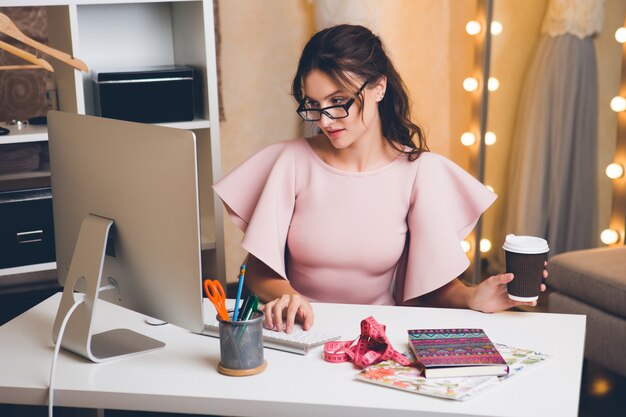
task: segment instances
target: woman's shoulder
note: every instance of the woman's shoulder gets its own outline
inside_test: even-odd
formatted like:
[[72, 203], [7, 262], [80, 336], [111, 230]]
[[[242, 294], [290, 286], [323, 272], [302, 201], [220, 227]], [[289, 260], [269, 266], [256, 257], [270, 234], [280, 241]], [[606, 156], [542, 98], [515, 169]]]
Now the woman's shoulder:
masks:
[[286, 148], [296, 148], [300, 147], [304, 144], [306, 143], [306, 138], [302, 137], [297, 137], [288, 139], [284, 140], [281, 140], [269, 145], [270, 146], [274, 146]]
[[297, 138], [276, 141], [268, 143], [261, 147], [257, 152], [267, 152], [269, 151], [278, 152], [289, 149], [295, 149], [299, 147], [301, 142], [305, 141], [305, 139], [301, 137]]
[[254, 152], [237, 165], [235, 169], [244, 166], [256, 166], [260, 169], [269, 169], [276, 164], [283, 165], [287, 162], [296, 160], [298, 155], [302, 154], [307, 150], [304, 146], [306, 143], [304, 138], [295, 138], [293, 139], [283, 140], [266, 144]]
[[429, 151], [422, 152], [416, 160], [412, 161], [416, 166], [417, 171], [427, 171], [444, 169], [445, 170], [463, 170], [460, 166], [450, 159], [445, 156], [435, 152]]
[[467, 187], [473, 187], [479, 184], [481, 188], [485, 188], [476, 178], [465, 169], [447, 157], [434, 152], [424, 152], [415, 160], [409, 163], [413, 165], [412, 171], [413, 185], [417, 191], [417, 189], [423, 190], [431, 188], [437, 192], [441, 192], [445, 190], [455, 192]]
[[275, 142], [266, 145], [256, 152], [253, 156], [262, 155], [265, 157], [272, 155], [279, 157], [280, 155], [291, 156], [300, 155], [307, 152], [307, 143], [306, 139], [302, 137], [288, 139]]
[[438, 153], [431, 151], [423, 151], [415, 161], [420, 162], [429, 161], [426, 163], [431, 163], [435, 164], [440, 163], [454, 163], [450, 159]]
[[440, 154], [430, 151], [422, 151], [416, 159], [411, 159], [405, 155], [401, 155], [398, 159], [404, 162], [400, 164], [405, 172], [410, 172], [412, 176], [418, 176], [423, 173], [435, 170], [435, 171], [442, 167], [452, 165], [456, 166], [456, 164], [446, 157]]

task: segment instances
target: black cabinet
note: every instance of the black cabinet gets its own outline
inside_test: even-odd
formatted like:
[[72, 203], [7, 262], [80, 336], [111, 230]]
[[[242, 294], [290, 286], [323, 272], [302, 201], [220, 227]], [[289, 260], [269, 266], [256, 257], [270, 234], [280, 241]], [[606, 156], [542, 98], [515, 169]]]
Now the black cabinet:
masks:
[[35, 189], [4, 192], [0, 192], [0, 269], [40, 263], [55, 262], [55, 254], [52, 207], [52, 196], [50, 188]]

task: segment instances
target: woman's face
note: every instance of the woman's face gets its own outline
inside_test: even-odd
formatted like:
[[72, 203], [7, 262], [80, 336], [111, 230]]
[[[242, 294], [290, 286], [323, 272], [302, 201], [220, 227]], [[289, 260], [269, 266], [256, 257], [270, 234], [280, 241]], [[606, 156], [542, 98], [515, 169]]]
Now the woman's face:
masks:
[[[381, 137], [380, 119], [377, 104], [381, 95], [385, 88], [378, 83], [368, 83], [362, 91], [363, 97], [363, 108], [357, 100], [350, 106], [348, 116], [340, 119], [331, 119], [323, 114], [317, 124], [336, 149], [344, 149], [361, 142], [365, 138]], [[349, 75], [357, 86], [353, 91], [346, 91], [326, 74], [318, 70], [313, 70], [304, 78], [304, 90], [307, 107], [314, 108], [322, 108], [344, 104], [354, 97], [358, 89], [366, 81]]]

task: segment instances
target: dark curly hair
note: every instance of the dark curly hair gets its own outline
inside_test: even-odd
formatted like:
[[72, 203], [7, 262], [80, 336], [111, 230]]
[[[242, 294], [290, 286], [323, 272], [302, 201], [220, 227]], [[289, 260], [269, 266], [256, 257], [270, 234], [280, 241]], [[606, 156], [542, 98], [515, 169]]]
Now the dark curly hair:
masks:
[[[312, 36], [304, 47], [292, 85], [292, 93], [297, 102], [301, 103], [304, 98], [303, 83], [306, 76], [313, 70], [321, 71], [346, 90], [356, 91], [358, 87], [347, 75], [348, 71], [367, 81], [373, 82], [383, 76], [387, 77], [387, 85], [384, 97], [378, 104], [383, 135], [392, 147], [407, 156], [409, 160], [416, 160], [421, 153], [428, 150], [424, 130], [410, 120], [409, 100], [405, 85], [386, 53], [380, 39], [364, 26], [343, 24], [324, 29]], [[362, 106], [364, 97], [360, 95], [356, 98]]]

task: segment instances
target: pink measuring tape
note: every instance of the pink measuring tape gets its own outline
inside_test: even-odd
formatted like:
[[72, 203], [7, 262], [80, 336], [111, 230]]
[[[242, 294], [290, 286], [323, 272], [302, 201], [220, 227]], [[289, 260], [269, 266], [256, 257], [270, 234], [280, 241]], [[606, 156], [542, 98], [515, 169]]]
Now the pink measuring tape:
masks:
[[323, 357], [325, 361], [333, 363], [345, 362], [350, 360], [361, 369], [375, 363], [391, 359], [402, 365], [410, 365], [410, 361], [406, 357], [395, 350], [389, 342], [385, 333], [386, 327], [378, 322], [371, 316], [361, 321], [361, 335], [356, 339], [352, 341], [348, 341], [328, 342], [324, 344]]

